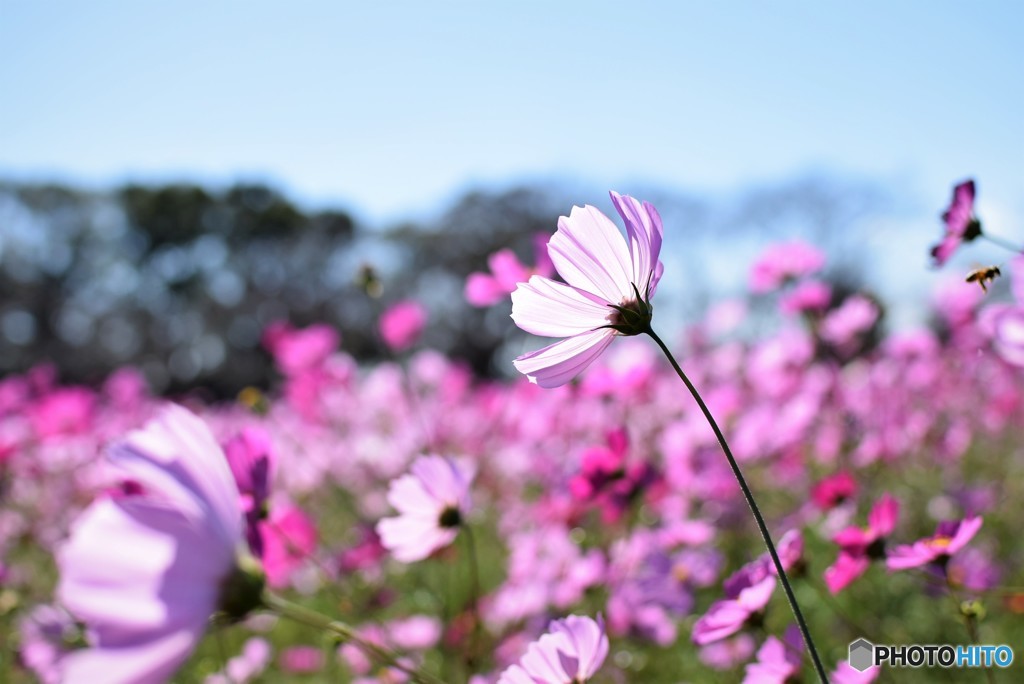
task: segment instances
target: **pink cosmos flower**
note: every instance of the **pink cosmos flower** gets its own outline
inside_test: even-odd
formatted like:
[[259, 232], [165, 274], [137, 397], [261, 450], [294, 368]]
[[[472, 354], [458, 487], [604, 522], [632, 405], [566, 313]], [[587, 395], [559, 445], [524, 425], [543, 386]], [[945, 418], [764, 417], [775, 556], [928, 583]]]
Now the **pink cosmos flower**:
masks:
[[[166, 680], [183, 663], [203, 635], [212, 612], [220, 608], [238, 617], [255, 603], [249, 594], [245, 605], [226, 605], [223, 600], [238, 587], [232, 580], [245, 580], [238, 566], [244, 543], [238, 491], [224, 455], [203, 421], [182, 407], [170, 405], [144, 427], [107, 449], [108, 458], [142, 489], [142, 494], [99, 499], [76, 520], [69, 539], [56, 555], [61, 577], [57, 591], [60, 601], [75, 618], [86, 624], [89, 647], [69, 653], [61, 665], [64, 681], [150, 682]], [[259, 583], [246, 586], [258, 598]], [[231, 592], [224, 590], [228, 581], [232, 581]]]
[[395, 352], [403, 351], [411, 347], [418, 341], [427, 321], [427, 312], [421, 304], [413, 300], [403, 300], [394, 304], [383, 313], [379, 321], [379, 330], [382, 338], [389, 349]]
[[428, 455], [416, 459], [411, 466], [411, 472], [392, 481], [387, 495], [388, 502], [401, 514], [397, 517], [381, 519], [376, 528], [384, 547], [390, 550], [397, 560], [408, 563], [423, 559], [453, 541], [470, 505], [469, 487], [474, 475], [473, 469], [466, 464], [436, 455]]
[[298, 329], [285, 322], [276, 322], [267, 327], [263, 335], [263, 344], [272, 355], [281, 371], [288, 377], [321, 365], [338, 346], [340, 338], [337, 332], [331, 327], [325, 324], [316, 324], [303, 329]]
[[970, 242], [982, 234], [980, 224], [973, 214], [973, 208], [975, 196], [975, 185], [972, 178], [955, 186], [950, 206], [942, 215], [942, 219], [945, 225], [945, 233], [942, 241], [932, 248], [931, 253], [935, 266], [942, 266], [952, 255], [962, 242]]
[[695, 624], [690, 638], [698, 645], [705, 645], [725, 638], [734, 634], [744, 627], [753, 617], [761, 613], [767, 605], [775, 588], [776, 578], [774, 574], [763, 572], [763, 565], [751, 564], [743, 568], [731, 577], [726, 586], [726, 599], [715, 602]]
[[1007, 305], [998, 308], [993, 315], [991, 321], [991, 331], [994, 347], [998, 354], [1006, 361], [1015, 366], [1024, 367], [1024, 307]]
[[608, 654], [609, 644], [602, 619], [599, 615], [597, 621], [585, 616], [571, 615], [564, 619], [552, 621], [549, 631], [530, 645], [519, 663], [507, 669], [498, 680], [498, 684], [567, 684], [587, 682], [600, 668]]
[[239, 505], [246, 518], [246, 535], [251, 551], [258, 557], [263, 556], [263, 542], [259, 530], [259, 523], [266, 515], [265, 509], [276, 463], [269, 434], [262, 428], [255, 426], [248, 426], [224, 445], [224, 453], [240, 493]]
[[479, 307], [490, 306], [498, 302], [516, 289], [518, 283], [526, 281], [534, 274], [549, 278], [553, 274], [554, 268], [548, 255], [546, 235], [540, 234], [534, 239], [535, 253], [535, 266], [531, 269], [522, 264], [511, 249], [503, 249], [491, 255], [488, 260], [492, 274], [473, 272], [467, 279], [465, 287], [465, 297], [470, 304]]
[[830, 681], [834, 684], [868, 684], [876, 680], [882, 668], [878, 666], [873, 666], [862, 672], [858, 671], [849, 664], [849, 662], [844, 660], [839, 662], [835, 671], [830, 676]]
[[788, 282], [819, 271], [825, 265], [825, 255], [820, 249], [801, 241], [794, 241], [770, 245], [755, 262], [751, 269], [749, 287], [754, 294], [763, 294], [777, 289]]
[[864, 529], [854, 526], [848, 527], [837, 534], [833, 539], [840, 547], [840, 553], [835, 563], [824, 571], [824, 579], [831, 593], [836, 594], [865, 572], [873, 559], [884, 558], [886, 554], [884, 544], [885, 538], [894, 530], [899, 512], [899, 502], [887, 493], [882, 495], [868, 515], [868, 526]]
[[842, 471], [825, 478], [815, 485], [811, 493], [812, 501], [822, 510], [829, 510], [853, 497], [857, 490], [857, 485], [852, 475], [847, 471]]
[[267, 585], [273, 588], [281, 588], [287, 586], [292, 573], [312, 556], [317, 544], [317, 533], [314, 522], [300, 509], [294, 505], [274, 506], [268, 518], [259, 524], [262, 552], [260, 557], [266, 576]]
[[651, 312], [650, 304], [663, 270], [659, 257], [663, 232], [661, 217], [651, 204], [612, 192], [611, 198], [626, 227], [628, 245], [610, 219], [592, 206], [574, 207], [569, 217], [560, 217], [557, 231], [548, 244], [549, 255], [564, 284], [535, 274], [527, 283], [519, 283], [512, 295], [513, 306], [512, 319], [525, 331], [541, 336], [567, 338], [539, 350], [518, 357], [513, 364], [533, 382], [545, 388], [558, 387], [568, 382], [590, 365], [612, 341], [615, 335], [641, 334], [649, 323]]
[[982, 517], [976, 516], [959, 521], [944, 521], [939, 523], [933, 536], [918, 541], [911, 545], [903, 545], [895, 548], [888, 554], [887, 565], [889, 570], [903, 570], [934, 563], [944, 563], [971, 540], [982, 526]]
[[841, 349], [849, 347], [856, 339], [860, 335], [870, 330], [877, 320], [880, 314], [879, 310], [876, 304], [863, 295], [851, 295], [840, 306], [830, 311], [822, 321], [819, 332], [821, 339]]
[[800, 673], [802, 662], [803, 641], [799, 629], [794, 625], [789, 625], [782, 640], [772, 636], [768, 637], [757, 653], [757, 661], [747, 665], [744, 684], [784, 684], [795, 679]]

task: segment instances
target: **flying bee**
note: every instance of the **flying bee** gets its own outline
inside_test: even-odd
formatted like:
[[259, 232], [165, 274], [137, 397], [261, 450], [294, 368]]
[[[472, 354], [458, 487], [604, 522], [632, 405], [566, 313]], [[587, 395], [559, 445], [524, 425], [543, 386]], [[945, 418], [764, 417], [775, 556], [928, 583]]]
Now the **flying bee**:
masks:
[[966, 278], [966, 282], [977, 282], [985, 293], [987, 293], [987, 284], [993, 281], [997, 277], [1001, 276], [1001, 272], [998, 266], [990, 266], [986, 267], [978, 268], [969, 273]]
[[355, 283], [364, 293], [373, 298], [377, 298], [381, 295], [383, 288], [383, 284], [379, 276], [373, 266], [367, 263], [365, 263], [360, 266], [355, 278]]

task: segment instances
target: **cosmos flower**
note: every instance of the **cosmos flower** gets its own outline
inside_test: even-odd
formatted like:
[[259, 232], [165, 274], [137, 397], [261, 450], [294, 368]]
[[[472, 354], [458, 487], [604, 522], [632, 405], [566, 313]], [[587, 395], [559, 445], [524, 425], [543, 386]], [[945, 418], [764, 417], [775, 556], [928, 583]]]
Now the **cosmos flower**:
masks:
[[888, 494], [883, 494], [868, 515], [868, 526], [864, 528], [852, 526], [840, 531], [833, 539], [840, 547], [840, 553], [835, 563], [825, 570], [824, 579], [831, 593], [836, 594], [865, 572], [869, 567], [871, 560], [885, 557], [885, 538], [894, 530], [899, 512], [899, 502]]
[[608, 654], [609, 644], [602, 617], [595, 620], [585, 616], [570, 615], [564, 619], [551, 622], [547, 633], [531, 644], [518, 664], [507, 669], [498, 680], [498, 684], [570, 684], [587, 682], [600, 668]]
[[944, 563], [971, 540], [982, 526], [982, 517], [977, 516], [958, 521], [946, 521], [940, 522], [934, 535], [918, 541], [911, 545], [903, 545], [895, 548], [888, 554], [887, 565], [889, 570], [900, 570], [918, 567], [932, 563]]
[[392, 481], [387, 498], [389, 503], [399, 512], [399, 516], [380, 520], [376, 528], [384, 547], [390, 550], [397, 560], [408, 563], [424, 559], [436, 550], [448, 545], [454, 540], [470, 504], [469, 487], [475, 473], [468, 465], [435, 455], [428, 455], [416, 459], [411, 466], [411, 472]]
[[242, 572], [244, 541], [238, 490], [223, 453], [203, 421], [185, 409], [174, 405], [164, 408], [154, 420], [109, 448], [106, 455], [142, 492], [97, 500], [74, 523], [70, 538], [56, 555], [61, 578], [56, 592], [63, 606], [86, 626], [87, 647], [67, 654], [61, 664], [64, 681], [147, 682], [166, 680], [184, 662], [205, 632], [210, 616], [219, 609], [236, 618], [257, 605], [263, 577]]
[[533, 382], [545, 388], [561, 386], [587, 368], [618, 335], [641, 334], [649, 324], [651, 313], [650, 303], [663, 270], [659, 257], [663, 231], [661, 217], [651, 204], [612, 192], [611, 199], [625, 223], [628, 240], [624, 240], [613, 222], [593, 206], [573, 207], [569, 217], [560, 217], [557, 231], [548, 244], [549, 255], [564, 284], [535, 274], [527, 283], [519, 283], [512, 295], [513, 306], [512, 319], [525, 331], [541, 336], [567, 338], [539, 350], [517, 357], [514, 366]]
[[522, 264], [511, 249], [503, 249], [490, 255], [488, 262], [491, 273], [473, 272], [467, 279], [465, 286], [465, 297], [471, 305], [479, 307], [489, 306], [497, 303], [516, 289], [518, 283], [526, 281], [534, 274], [549, 278], [555, 271], [547, 252], [547, 235], [541, 234], [534, 240], [535, 256], [535, 265], [532, 269]]
[[379, 331], [383, 340], [389, 349], [395, 352], [403, 351], [411, 347], [418, 341], [427, 321], [427, 313], [425, 309], [420, 303], [413, 300], [402, 300], [389, 307], [381, 316], [379, 322]]
[[792, 281], [821, 270], [826, 262], [824, 253], [820, 249], [801, 241], [794, 241], [769, 245], [751, 268], [749, 286], [752, 293], [761, 294], [773, 291]]
[[801, 671], [803, 644], [801, 635], [796, 625], [790, 625], [781, 640], [773, 636], [768, 637], [757, 653], [757, 661], [746, 666], [744, 684], [784, 684], [795, 679]]
[[932, 248], [931, 253], [935, 266], [942, 266], [952, 255], [961, 243], [970, 242], [982, 234], [980, 223], [973, 215], [973, 208], [975, 196], [975, 185], [972, 178], [955, 186], [950, 206], [941, 216], [945, 226], [945, 233], [942, 240]]

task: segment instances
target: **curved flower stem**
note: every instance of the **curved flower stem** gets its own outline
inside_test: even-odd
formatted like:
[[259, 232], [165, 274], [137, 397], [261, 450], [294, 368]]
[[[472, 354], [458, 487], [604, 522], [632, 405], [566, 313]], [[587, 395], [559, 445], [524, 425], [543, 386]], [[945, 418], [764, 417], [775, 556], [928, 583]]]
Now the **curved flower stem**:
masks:
[[824, 684], [828, 684], [828, 679], [802, 613], [798, 605], [787, 575], [784, 569], [763, 517], [722, 432], [712, 414], [695, 387], [687, 377], [666, 345], [648, 324], [645, 331], [659, 346], [677, 374], [689, 390], [715, 434], [751, 511], [770, 555], [809, 653], [819, 680]]
[[981, 237], [996, 245], [1015, 253], [1024, 253], [1024, 249], [1017, 245], [1015, 245], [1009, 241], [997, 236], [995, 236], [982, 232]]
[[399, 670], [410, 676], [412, 680], [420, 684], [446, 684], [443, 680], [423, 670], [411, 668], [401, 663], [396, 653], [360, 638], [351, 626], [289, 601], [269, 592], [264, 592], [262, 599], [265, 606], [283, 616], [298, 622], [333, 634], [343, 641], [352, 643], [369, 655], [391, 667]]

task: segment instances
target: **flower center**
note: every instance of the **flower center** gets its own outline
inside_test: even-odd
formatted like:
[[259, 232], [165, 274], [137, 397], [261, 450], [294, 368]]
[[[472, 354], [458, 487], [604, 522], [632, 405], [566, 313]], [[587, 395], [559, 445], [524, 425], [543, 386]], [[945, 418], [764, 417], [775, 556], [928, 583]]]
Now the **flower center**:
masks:
[[936, 550], [945, 550], [950, 544], [953, 538], [946, 536], [936, 536], [927, 542], [928, 546]]
[[461, 523], [462, 516], [458, 508], [456, 507], [449, 506], [442, 511], [438, 521], [439, 525], [444, 528], [451, 528], [458, 527]]

